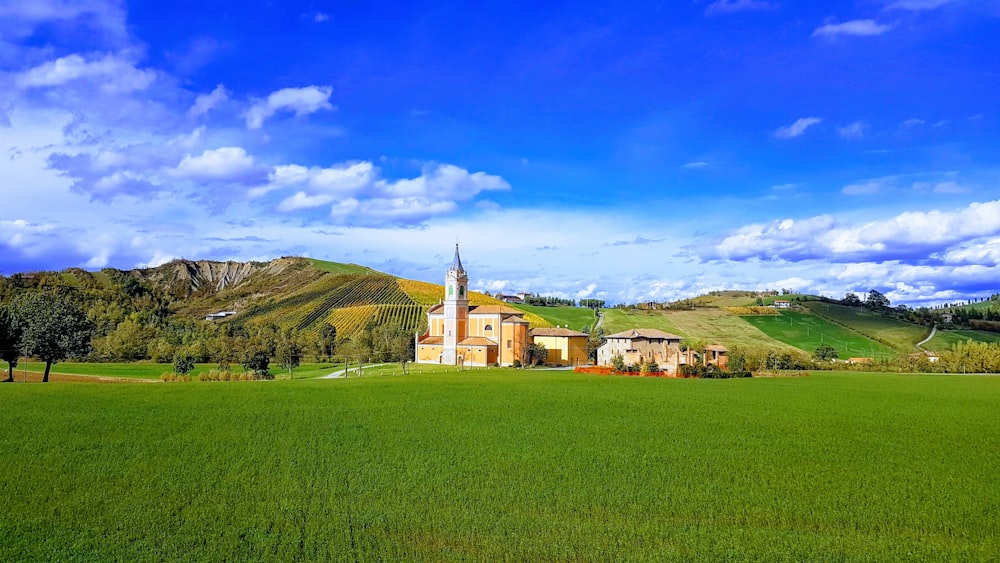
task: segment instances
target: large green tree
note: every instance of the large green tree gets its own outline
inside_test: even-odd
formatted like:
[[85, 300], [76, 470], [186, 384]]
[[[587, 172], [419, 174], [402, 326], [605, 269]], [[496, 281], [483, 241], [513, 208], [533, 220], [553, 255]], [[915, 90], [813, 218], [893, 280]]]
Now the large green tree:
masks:
[[4, 382], [13, 382], [13, 370], [17, 365], [21, 347], [22, 336], [23, 332], [18, 318], [8, 306], [0, 306], [0, 359], [8, 363], [8, 374]]
[[23, 294], [18, 301], [17, 310], [23, 324], [23, 345], [28, 356], [36, 357], [45, 363], [43, 382], [48, 382], [52, 364], [71, 357], [86, 355], [89, 351], [93, 328], [84, 311], [79, 307], [65, 293], [32, 291]]

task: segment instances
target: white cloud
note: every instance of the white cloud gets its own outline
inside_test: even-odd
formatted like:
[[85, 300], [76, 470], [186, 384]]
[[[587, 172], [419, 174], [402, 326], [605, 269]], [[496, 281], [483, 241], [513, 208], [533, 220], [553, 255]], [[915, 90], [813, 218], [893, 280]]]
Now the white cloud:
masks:
[[500, 177], [481, 172], [471, 173], [464, 169], [450, 164], [426, 165], [418, 177], [392, 180], [383, 178], [381, 170], [370, 162], [364, 161], [343, 164], [325, 168], [290, 165], [275, 167], [269, 176], [269, 185], [252, 191], [252, 195], [258, 197], [267, 193], [292, 189], [297, 191], [278, 203], [278, 211], [291, 212], [331, 205], [331, 216], [341, 222], [363, 224], [402, 221], [421, 221], [432, 216], [452, 213], [458, 206], [458, 202], [471, 200], [484, 191], [508, 190], [511, 186]]
[[863, 121], [856, 121], [838, 129], [838, 134], [842, 139], [856, 140], [863, 139], [865, 136], [869, 126]]
[[890, 4], [885, 9], [889, 11], [894, 10], [920, 11], [931, 10], [943, 6], [952, 2], [952, 0], [897, 0]]
[[681, 166], [686, 169], [698, 169], [708, 167], [709, 163], [705, 161], [692, 161], [694, 162], [689, 162]]
[[886, 24], [880, 24], [871, 19], [862, 19], [839, 23], [824, 24], [813, 31], [812, 37], [835, 37], [841, 35], [866, 36], [874, 36], [883, 34], [891, 30], [893, 26]]
[[246, 124], [249, 129], [258, 129], [262, 127], [264, 121], [280, 111], [293, 111], [298, 116], [310, 114], [322, 110], [331, 110], [335, 108], [329, 101], [332, 91], [331, 86], [310, 86], [299, 88], [286, 88], [273, 92], [264, 100], [254, 103], [246, 113]]
[[216, 149], [206, 150], [199, 156], [186, 155], [172, 172], [176, 176], [183, 178], [195, 180], [233, 180], [241, 178], [254, 171], [256, 167], [253, 157], [247, 154], [243, 147], [223, 147]]
[[226, 101], [229, 99], [229, 91], [220, 83], [211, 93], [198, 95], [192, 107], [188, 110], [188, 115], [192, 117], [197, 117], [206, 114], [217, 105]]
[[970, 244], [977, 239], [1000, 236], [1000, 200], [981, 203], [974, 203], [963, 209], [952, 211], [906, 212], [892, 218], [859, 225], [842, 225], [827, 215], [799, 221], [787, 219], [766, 224], [754, 224], [743, 227], [716, 244], [708, 254], [716, 257], [741, 261], [752, 259], [795, 261], [822, 260], [837, 262], [866, 261], [877, 262], [895, 260], [906, 262], [928, 261], [934, 254], [945, 253], [958, 246]]
[[775, 8], [775, 3], [762, 0], [715, 0], [708, 5], [705, 10], [706, 15], [728, 14], [742, 11], [761, 10]]
[[872, 195], [877, 194], [892, 186], [893, 178], [888, 178], [874, 179], [848, 185], [841, 190], [842, 194], [851, 196], [866, 195]]
[[313, 21], [316, 23], [320, 23], [328, 21], [331, 17], [327, 14], [322, 12], [317, 12], [314, 14]]
[[822, 122], [822, 118], [814, 117], [805, 117], [797, 120], [791, 125], [779, 128], [774, 132], [774, 136], [779, 139], [789, 139], [798, 137], [805, 133], [808, 128]]
[[132, 62], [111, 54], [105, 55], [103, 58], [89, 61], [80, 55], [74, 54], [42, 64], [20, 74], [15, 79], [17, 85], [23, 89], [54, 87], [81, 80], [95, 80], [101, 90], [111, 93], [126, 93], [147, 89], [157, 77], [153, 70], [144, 70], [136, 68]]
[[906, 120], [902, 123], [902, 126], [908, 128], [915, 127], [926, 124], [926, 120], [915, 118], [911, 118]]

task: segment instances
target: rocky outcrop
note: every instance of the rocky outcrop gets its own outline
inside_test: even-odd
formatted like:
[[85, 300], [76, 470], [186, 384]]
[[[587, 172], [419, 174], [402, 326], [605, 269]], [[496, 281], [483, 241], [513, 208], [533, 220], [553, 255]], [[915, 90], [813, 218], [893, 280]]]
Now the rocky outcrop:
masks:
[[308, 262], [300, 258], [281, 258], [266, 262], [251, 262], [192, 260], [175, 260], [156, 268], [139, 271], [141, 277], [168, 288], [170, 292], [176, 296], [186, 296], [194, 294], [209, 294], [239, 287], [259, 274], [277, 275], [292, 267], [304, 267]]

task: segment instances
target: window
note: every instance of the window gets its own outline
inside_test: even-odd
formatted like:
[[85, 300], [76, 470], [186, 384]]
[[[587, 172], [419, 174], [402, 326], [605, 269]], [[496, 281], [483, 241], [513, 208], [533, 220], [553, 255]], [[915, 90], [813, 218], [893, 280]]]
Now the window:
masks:
[[512, 340], [508, 340], [507, 343], [507, 349], [512, 349]]
[[464, 296], [464, 286], [459, 286], [459, 296]]
[[452, 296], [454, 291], [454, 287], [450, 285], [448, 287], [448, 296]]
[[493, 329], [491, 324], [486, 324], [484, 328], [484, 331], [491, 332]]

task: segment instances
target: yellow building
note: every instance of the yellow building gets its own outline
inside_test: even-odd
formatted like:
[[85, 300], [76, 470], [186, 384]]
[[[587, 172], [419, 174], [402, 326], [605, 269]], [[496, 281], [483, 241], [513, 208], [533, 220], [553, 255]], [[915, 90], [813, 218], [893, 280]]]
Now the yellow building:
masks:
[[504, 366], [512, 365], [516, 361], [526, 363], [530, 339], [529, 326], [522, 311], [501, 305], [468, 306], [468, 277], [462, 265], [457, 244], [454, 259], [445, 276], [445, 301], [428, 309], [428, 332], [416, 338], [416, 362], [430, 364], [484, 366], [498, 364]]
[[588, 364], [588, 334], [558, 327], [556, 328], [540, 328], [532, 329], [530, 334], [534, 343], [544, 345], [547, 351], [547, 358], [543, 363], [547, 365], [558, 366], [584, 366]]

